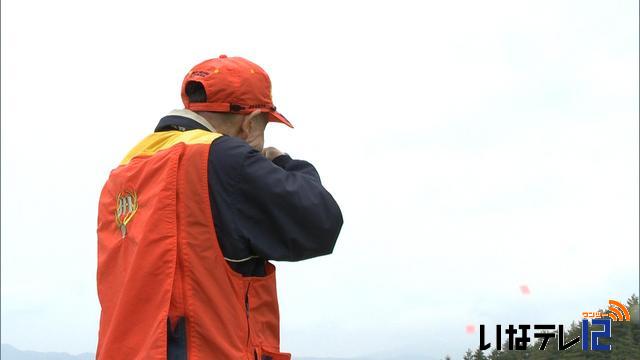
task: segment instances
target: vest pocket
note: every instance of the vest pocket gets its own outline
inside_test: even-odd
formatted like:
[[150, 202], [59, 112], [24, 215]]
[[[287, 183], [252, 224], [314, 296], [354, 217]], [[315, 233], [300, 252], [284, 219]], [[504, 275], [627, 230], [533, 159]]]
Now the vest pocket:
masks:
[[286, 353], [275, 351], [271, 351], [266, 349], [262, 347], [257, 347], [254, 351], [254, 355], [256, 360], [291, 360], [291, 353]]

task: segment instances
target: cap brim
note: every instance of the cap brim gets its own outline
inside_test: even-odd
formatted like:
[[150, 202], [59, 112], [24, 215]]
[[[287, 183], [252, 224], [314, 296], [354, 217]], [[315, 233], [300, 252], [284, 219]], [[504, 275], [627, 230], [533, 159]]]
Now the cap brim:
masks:
[[269, 111], [268, 114], [268, 120], [271, 122], [279, 122], [284, 124], [292, 128], [294, 127], [283, 115], [276, 111]]

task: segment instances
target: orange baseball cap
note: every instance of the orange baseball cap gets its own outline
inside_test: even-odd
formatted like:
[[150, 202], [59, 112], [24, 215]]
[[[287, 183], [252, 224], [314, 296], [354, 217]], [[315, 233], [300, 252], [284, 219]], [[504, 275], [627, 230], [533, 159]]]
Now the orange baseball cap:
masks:
[[[194, 111], [229, 112], [238, 113], [250, 113], [256, 110], [268, 113], [268, 120], [283, 123], [292, 128], [294, 127], [283, 115], [276, 111], [276, 107], [273, 105], [271, 93], [271, 82], [267, 73], [258, 65], [241, 57], [228, 57], [224, 54], [218, 57], [204, 61], [192, 68], [184, 78], [182, 86], [181, 95], [185, 108]], [[187, 86], [198, 86], [200, 83], [206, 94], [206, 101], [200, 102], [190, 102], [186, 92]]]

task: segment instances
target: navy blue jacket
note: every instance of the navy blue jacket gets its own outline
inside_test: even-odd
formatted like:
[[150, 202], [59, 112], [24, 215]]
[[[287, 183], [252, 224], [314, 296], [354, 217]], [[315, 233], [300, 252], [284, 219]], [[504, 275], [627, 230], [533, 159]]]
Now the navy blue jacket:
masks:
[[[238, 137], [222, 136], [213, 141], [209, 151], [208, 177], [210, 201], [217, 237], [224, 256], [235, 271], [245, 276], [265, 276], [264, 260], [287, 261], [298, 261], [332, 253], [343, 222], [340, 208], [329, 192], [323, 187], [318, 173], [310, 163], [302, 160], [294, 160], [288, 155], [281, 155], [271, 161]], [[178, 130], [182, 131], [196, 129], [209, 130], [195, 120], [182, 116], [170, 115], [162, 118], [154, 131]]]

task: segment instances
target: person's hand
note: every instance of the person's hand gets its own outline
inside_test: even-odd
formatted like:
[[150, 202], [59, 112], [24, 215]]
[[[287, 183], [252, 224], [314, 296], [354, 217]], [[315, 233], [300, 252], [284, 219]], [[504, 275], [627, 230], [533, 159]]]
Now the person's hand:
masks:
[[283, 152], [274, 147], [268, 147], [263, 149], [262, 153], [267, 159], [271, 161], [277, 157], [284, 154]]

